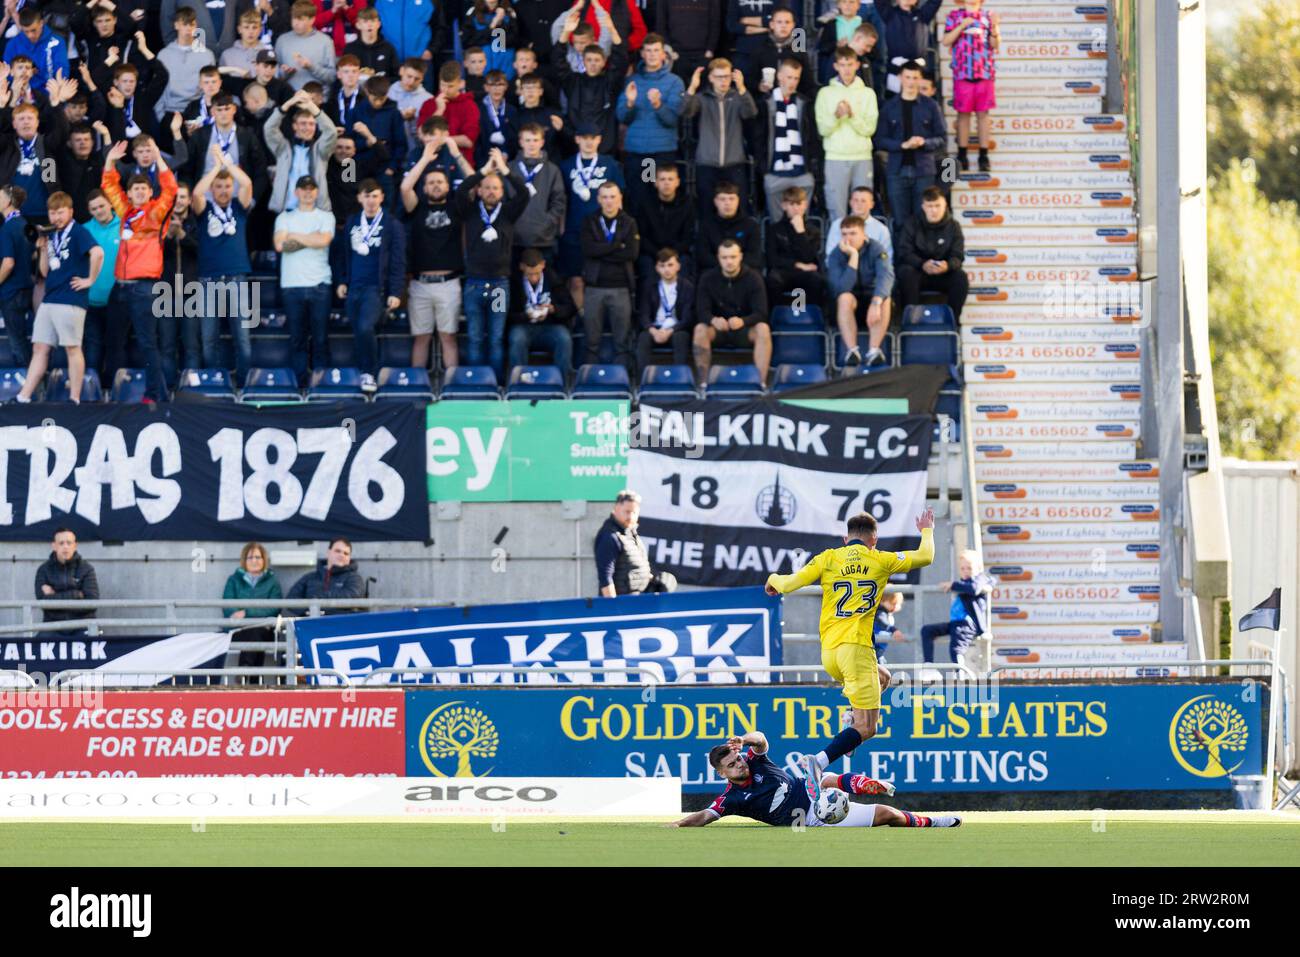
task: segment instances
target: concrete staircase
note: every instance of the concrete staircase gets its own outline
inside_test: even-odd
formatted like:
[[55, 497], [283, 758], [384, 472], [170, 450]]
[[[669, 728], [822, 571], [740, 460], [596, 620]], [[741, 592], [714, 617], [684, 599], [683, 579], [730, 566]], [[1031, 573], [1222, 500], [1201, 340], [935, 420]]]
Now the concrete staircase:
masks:
[[[1182, 645], [1149, 644], [1158, 608], [1158, 469], [1155, 462], [1138, 458], [1139, 402], [1143, 388], [1138, 335], [1137, 234], [1124, 117], [1102, 113], [1106, 71], [1106, 3], [1074, 0], [996, 0], [987, 6], [1001, 15], [1002, 50], [997, 62], [997, 108], [993, 116], [992, 172], [961, 174], [952, 191], [953, 212], [964, 228], [971, 291], [962, 321], [962, 356], [972, 416], [966, 424], [975, 443], [979, 511], [986, 562], [1001, 581], [993, 599], [994, 665], [1030, 662], [1058, 665], [1061, 677], [1101, 674], [1091, 662], [1122, 658], [1186, 658]], [[940, 57], [946, 92], [951, 90], [951, 71], [946, 51]], [[955, 114], [946, 102], [951, 150], [955, 149]]]

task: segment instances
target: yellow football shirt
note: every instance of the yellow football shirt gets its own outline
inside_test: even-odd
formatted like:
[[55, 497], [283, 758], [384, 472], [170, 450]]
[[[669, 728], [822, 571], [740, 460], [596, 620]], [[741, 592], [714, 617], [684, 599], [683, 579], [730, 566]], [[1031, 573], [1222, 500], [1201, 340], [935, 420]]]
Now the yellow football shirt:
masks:
[[841, 547], [825, 550], [798, 571], [788, 575], [771, 574], [766, 582], [784, 595], [820, 581], [823, 593], [819, 631], [823, 648], [834, 648], [844, 644], [871, 645], [875, 612], [890, 575], [930, 565], [934, 557], [933, 529], [922, 529], [920, 546], [914, 551], [898, 552], [877, 550], [856, 539]]

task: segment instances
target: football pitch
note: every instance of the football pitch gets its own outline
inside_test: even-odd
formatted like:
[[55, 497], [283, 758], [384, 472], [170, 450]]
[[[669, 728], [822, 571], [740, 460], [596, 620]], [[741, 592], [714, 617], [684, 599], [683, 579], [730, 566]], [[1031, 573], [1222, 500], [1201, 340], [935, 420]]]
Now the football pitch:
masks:
[[725, 866], [743, 852], [746, 865], [996, 866], [1203, 866], [1297, 865], [1300, 861], [1300, 814], [1257, 812], [979, 812], [963, 815], [964, 825], [956, 829], [788, 829], [728, 821], [700, 829], [666, 829], [661, 822], [418, 822], [136, 823], [0, 823], [0, 860], [11, 866], [175, 866], [196, 865], [471, 866], [478, 865]]

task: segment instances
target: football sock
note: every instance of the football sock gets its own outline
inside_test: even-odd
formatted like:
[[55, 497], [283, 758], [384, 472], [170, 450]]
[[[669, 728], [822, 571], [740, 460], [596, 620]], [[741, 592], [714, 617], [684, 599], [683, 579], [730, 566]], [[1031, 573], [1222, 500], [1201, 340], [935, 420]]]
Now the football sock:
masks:
[[828, 767], [830, 763], [854, 751], [862, 742], [862, 735], [851, 726], [843, 730], [835, 737], [827, 748], [818, 755], [819, 760], [824, 756], [827, 763], [820, 765], [824, 768]]
[[930, 818], [900, 809], [900, 811], [905, 817], [907, 822], [906, 827], [932, 827], [933, 825]]

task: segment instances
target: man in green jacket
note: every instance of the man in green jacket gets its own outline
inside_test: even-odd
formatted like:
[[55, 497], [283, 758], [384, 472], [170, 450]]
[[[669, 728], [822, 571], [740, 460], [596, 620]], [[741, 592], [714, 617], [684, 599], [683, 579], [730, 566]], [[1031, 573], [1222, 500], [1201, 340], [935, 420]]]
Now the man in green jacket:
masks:
[[873, 186], [872, 137], [876, 129], [878, 110], [875, 92], [857, 76], [859, 57], [848, 45], [836, 49], [834, 63], [836, 75], [817, 95], [815, 110], [818, 129], [822, 137], [825, 157], [824, 172], [826, 204], [829, 218], [834, 219], [846, 215], [850, 193], [855, 185]]

